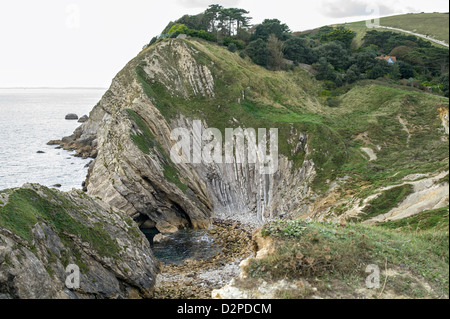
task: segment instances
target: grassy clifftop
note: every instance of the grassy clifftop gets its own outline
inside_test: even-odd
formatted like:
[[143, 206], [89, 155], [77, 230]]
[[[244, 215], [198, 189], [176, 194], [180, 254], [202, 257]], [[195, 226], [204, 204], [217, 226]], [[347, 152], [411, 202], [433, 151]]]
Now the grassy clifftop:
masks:
[[[413, 173], [434, 173], [448, 169], [448, 144], [445, 140], [440, 113], [448, 109], [448, 99], [403, 86], [396, 86], [384, 80], [365, 80], [330, 92], [308, 72], [297, 67], [289, 71], [270, 71], [251, 62], [250, 58], [241, 58], [238, 54], [229, 52], [226, 48], [205, 41], [170, 39], [147, 48], [137, 57], [137, 76], [144, 90], [169, 122], [179, 114], [192, 118], [204, 120], [209, 126], [218, 128], [223, 132], [226, 127], [278, 127], [280, 132], [279, 149], [282, 154], [294, 161], [296, 167], [300, 166], [307, 156], [311, 157], [319, 169], [314, 185], [316, 190], [327, 191], [330, 181], [340, 177], [350, 177], [346, 188], [351, 189], [374, 187], [398, 183], [406, 176]], [[172, 48], [176, 43], [186, 45], [191, 51], [198, 65], [210, 69], [214, 82], [214, 97], [189, 92], [187, 97], [177, 93], [175, 89], [168, 87], [162, 75], [157, 75], [151, 79], [146, 76], [145, 70], [155, 57], [155, 52], [173, 65], [177, 66], [177, 52]], [[293, 131], [308, 133], [310, 155], [303, 150], [296, 150], [297, 142], [290, 142]], [[369, 159], [361, 148], [369, 148], [377, 155], [375, 160]], [[330, 107], [330, 98], [333, 102]]]
[[430, 36], [438, 40], [442, 40], [449, 44], [449, 13], [422, 13], [418, 14], [410, 14], [393, 16], [381, 18], [380, 25], [397, 28], [421, 34]]
[[[342, 207], [331, 207], [330, 212], [335, 217], [353, 205], [367, 201], [361, 221], [390, 211], [416, 190], [412, 184], [425, 177], [448, 171], [448, 136], [443, 125], [443, 115], [448, 113], [448, 98], [394, 84], [387, 79], [365, 80], [330, 91], [305, 70], [295, 67], [288, 71], [270, 71], [218, 45], [192, 39], [170, 39], [147, 48], [138, 58], [136, 72], [143, 89], [168, 121], [176, 119], [179, 114], [204, 121], [211, 127], [219, 128], [222, 132], [227, 127], [277, 127], [280, 131], [280, 152], [294, 162], [294, 167], [300, 167], [305, 159], [312, 159], [316, 165], [317, 175], [311, 186], [318, 197], [335, 193], [327, 200], [333, 205], [339, 202], [344, 203]], [[272, 283], [284, 279], [294, 281], [301, 288], [282, 292], [280, 298], [302, 298], [314, 296], [329, 298], [428, 298], [448, 297], [448, 207], [427, 211], [404, 220], [370, 225], [357, 223], [309, 222], [304, 220], [282, 221], [266, 224], [259, 235], [272, 240], [274, 247], [265, 257], [251, 260], [245, 270], [249, 278], [235, 281], [238, 289], [257, 289], [262, 280]], [[147, 77], [145, 71], [155, 57], [156, 52], [177, 67], [177, 54], [173, 47], [179, 45], [187, 46], [200, 67], [211, 71], [215, 96], [204, 96], [192, 91], [183, 96], [173, 87], [161, 84], [168, 80], [159, 76]], [[375, 290], [365, 289], [365, 278], [369, 275], [365, 272], [367, 265], [377, 265], [381, 271], [381, 286]], [[292, 142], [293, 131], [306, 133], [308, 137], [308, 152], [296, 149], [297, 144]], [[316, 197], [302, 202], [313, 204]], [[448, 178], [435, 184], [448, 183]]]
[[[283, 279], [304, 281], [296, 285], [303, 288], [284, 291], [279, 297], [284, 298], [310, 298], [315, 295], [324, 298], [448, 298], [449, 280], [448, 264], [449, 260], [448, 219], [448, 207], [446, 207], [447, 227], [440, 230], [412, 231], [396, 231], [392, 224], [388, 227], [320, 222], [290, 221], [282, 221], [265, 225], [261, 231], [262, 237], [271, 238], [272, 252], [265, 257], [251, 260], [245, 270], [249, 275], [244, 286], [250, 287], [261, 278], [269, 282]], [[366, 285], [366, 280], [370, 273], [365, 271], [368, 265], [377, 266], [380, 271], [379, 286], [370, 290]]]
[[[395, 28], [404, 30], [428, 36], [437, 40], [444, 41], [448, 44], [449, 42], [449, 14], [445, 13], [421, 13], [419, 14], [409, 14], [384, 17], [380, 19], [380, 25], [382, 26]], [[359, 47], [366, 32], [370, 30], [366, 25], [366, 21], [359, 21], [345, 24], [345, 27], [357, 33], [354, 42], [354, 47]], [[383, 31], [383, 29], [377, 28], [378, 31]]]

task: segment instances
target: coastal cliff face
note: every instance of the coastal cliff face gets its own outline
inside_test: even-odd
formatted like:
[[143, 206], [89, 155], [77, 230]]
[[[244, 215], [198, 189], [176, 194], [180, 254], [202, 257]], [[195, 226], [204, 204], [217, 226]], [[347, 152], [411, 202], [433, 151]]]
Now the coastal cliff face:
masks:
[[[158, 269], [148, 242], [133, 221], [101, 201], [88, 197], [81, 190], [64, 193], [34, 184], [28, 184], [20, 188], [0, 191], [0, 299], [67, 299], [90, 298], [140, 298], [147, 297], [151, 294]], [[67, 270], [69, 265], [76, 265], [80, 272], [79, 287], [75, 286], [75, 280], [69, 279], [69, 286], [65, 282], [73, 272]]]
[[[162, 232], [172, 232], [185, 227], [203, 228], [208, 226], [212, 217], [229, 218], [256, 225], [278, 218], [304, 217], [343, 220], [358, 217], [372, 204], [372, 200], [388, 189], [426, 177], [439, 181], [435, 177], [448, 175], [448, 133], [442, 115], [448, 111], [448, 101], [429, 94], [404, 91], [373, 82], [356, 85], [334, 98], [339, 107], [328, 107], [323, 97], [323, 89], [310, 73], [299, 68], [290, 71], [271, 72], [214, 44], [188, 39], [169, 39], [146, 48], [117, 75], [110, 88], [91, 112], [89, 120], [76, 130], [73, 136], [62, 139], [64, 148], [77, 149], [80, 156], [94, 156], [85, 185], [86, 192], [123, 211], [144, 227], [156, 227]], [[254, 165], [233, 164], [174, 163], [169, 154], [177, 141], [171, 139], [172, 130], [179, 128], [195, 131], [194, 121], [201, 121], [201, 131], [215, 127], [223, 133], [226, 128], [279, 128], [278, 169], [274, 174], [260, 174]], [[438, 194], [427, 209], [434, 209], [448, 205], [448, 192]], [[431, 165], [422, 159], [425, 154], [435, 159]], [[399, 198], [393, 204], [392, 210], [406, 198]], [[417, 195], [414, 205], [419, 205], [421, 200]]]
[[[334, 92], [332, 104], [328, 102], [330, 93], [307, 71], [297, 67], [287, 71], [270, 71], [218, 45], [192, 39], [166, 39], [146, 48], [115, 77], [110, 88], [91, 112], [88, 120], [71, 135], [57, 142], [65, 148], [77, 150], [77, 156], [93, 157], [83, 190], [61, 193], [35, 184], [0, 192], [0, 298], [135, 298], [151, 296], [157, 269], [149, 244], [138, 228], [156, 228], [162, 233], [173, 233], [182, 228], [207, 228], [213, 219], [238, 221], [250, 228], [275, 220], [301, 219], [308, 223], [300, 227], [308, 229], [310, 219], [317, 222], [317, 234], [336, 234], [336, 227], [345, 227], [347, 220], [370, 224], [395, 222], [400, 219], [442, 214], [449, 202], [448, 179], [448, 99], [400, 87], [392, 87], [384, 81], [362, 81]], [[213, 127], [224, 135], [226, 129], [278, 129], [278, 168], [273, 174], [261, 174], [257, 164], [174, 162], [170, 155], [177, 142], [171, 135], [175, 129], [203, 132]], [[66, 267], [71, 264], [79, 265], [81, 272], [82, 289], [69, 290], [65, 285]], [[192, 145], [205, 145], [193, 133]], [[339, 222], [326, 225], [332, 228], [322, 232], [323, 221]], [[291, 285], [281, 282], [276, 288], [291, 289]], [[288, 236], [296, 224], [285, 224]], [[239, 240], [244, 247], [250, 242], [244, 235]], [[236, 238], [225, 234], [229, 243], [234, 243]], [[336, 239], [353, 238], [346, 233]], [[372, 242], [381, 243], [381, 233]], [[414, 255], [426, 256], [425, 249]], [[360, 264], [360, 259], [354, 255], [355, 263]], [[395, 242], [404, 245], [404, 238]]]
[[[204, 47], [197, 48], [190, 41], [174, 40], [160, 44], [142, 53], [128, 64], [115, 78], [110, 88], [91, 113], [89, 121], [80, 127], [71, 138], [62, 139], [65, 143], [75, 142], [75, 148], [95, 149], [96, 158], [90, 167], [86, 187], [89, 195], [98, 197], [148, 226], [154, 225], [162, 232], [168, 232], [185, 227], [203, 228], [209, 225], [211, 217], [225, 217], [256, 224], [290, 213], [310, 191], [308, 186], [315, 174], [314, 162], [309, 158], [297, 167], [284, 154], [280, 155], [279, 168], [275, 175], [260, 175], [254, 165], [235, 164], [174, 164], [169, 156], [172, 146], [177, 142], [170, 139], [171, 131], [176, 128], [184, 128], [193, 131], [193, 120], [201, 120], [203, 130], [215, 126], [215, 119], [209, 122], [208, 115], [192, 112], [196, 103], [214, 108], [217, 113], [222, 112], [220, 103], [244, 103], [247, 96], [254, 95], [255, 100], [260, 93], [257, 89], [246, 87], [233, 88], [233, 82], [223, 83], [220, 73], [227, 73], [229, 66], [216, 64], [211, 51]], [[299, 153], [307, 154], [307, 135], [291, 126], [291, 145]], [[220, 123], [231, 128], [248, 127], [244, 121], [227, 119], [227, 123]], [[228, 92], [217, 89], [217, 85], [226, 86]], [[183, 108], [188, 107], [193, 103], [191, 111], [183, 112]], [[292, 192], [282, 191], [287, 187], [298, 191]], [[242, 61], [243, 67], [249, 67], [250, 63]], [[172, 99], [172, 106], [167, 103], [167, 99]]]

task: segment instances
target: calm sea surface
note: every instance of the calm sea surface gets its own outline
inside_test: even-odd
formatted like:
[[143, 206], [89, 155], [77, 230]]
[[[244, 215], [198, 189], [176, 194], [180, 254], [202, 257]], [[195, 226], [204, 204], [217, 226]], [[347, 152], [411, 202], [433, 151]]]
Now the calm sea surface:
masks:
[[[71, 156], [74, 152], [69, 152], [46, 145], [47, 141], [58, 139], [70, 135], [81, 124], [76, 121], [65, 120], [65, 114], [74, 113], [80, 117], [85, 114], [87, 115], [99, 100], [106, 90], [102, 89], [0, 89], [0, 189], [19, 187], [28, 182], [37, 183], [50, 187], [56, 184], [63, 185], [60, 189], [65, 191], [74, 188], [80, 189], [87, 173], [86, 165], [91, 161]], [[44, 154], [37, 154], [43, 150]]]

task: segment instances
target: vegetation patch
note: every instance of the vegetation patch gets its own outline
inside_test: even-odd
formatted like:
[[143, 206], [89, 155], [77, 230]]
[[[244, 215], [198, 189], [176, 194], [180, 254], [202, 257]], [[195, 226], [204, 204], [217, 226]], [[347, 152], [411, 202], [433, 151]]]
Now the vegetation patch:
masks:
[[[350, 293], [356, 289], [364, 287], [367, 276], [365, 272], [367, 265], [378, 265], [381, 270], [388, 269], [398, 269], [410, 273], [416, 278], [422, 278], [432, 287], [436, 295], [441, 297], [448, 296], [449, 288], [449, 244], [448, 231], [436, 231], [419, 234], [404, 233], [376, 226], [357, 224], [343, 224], [328, 222], [310, 222], [301, 220], [273, 222], [265, 225], [261, 232], [262, 236], [271, 236], [274, 240], [276, 247], [275, 252], [262, 259], [253, 259], [246, 270], [251, 277], [278, 280], [285, 278], [294, 279], [302, 278], [314, 283], [323, 293], [332, 293], [337, 282], [347, 284], [338, 288]], [[398, 282], [388, 278], [386, 289], [398, 288]], [[429, 297], [430, 293], [423, 289], [422, 293]], [[405, 290], [405, 294], [416, 294]]]
[[409, 195], [413, 192], [413, 186], [410, 184], [405, 184], [385, 191], [380, 195], [374, 199], [363, 209], [363, 214], [358, 218], [361, 220], [367, 220], [377, 216], [388, 212], [395, 207], [400, 203]]
[[398, 220], [381, 223], [378, 225], [386, 228], [400, 230], [406, 232], [414, 232], [434, 230], [448, 231], [449, 227], [449, 206], [437, 209], [425, 211], [410, 217]]
[[[69, 233], [80, 237], [83, 241], [89, 243], [101, 255], [107, 257], [115, 257], [119, 250], [116, 242], [107, 233], [100, 224], [96, 224], [90, 227], [84, 225], [72, 217], [71, 214], [75, 214], [84, 208], [77, 207], [62, 195], [54, 191], [44, 187], [47, 197], [43, 197], [33, 190], [29, 189], [18, 189], [13, 191], [9, 198], [9, 202], [5, 206], [0, 209], [0, 226], [10, 230], [30, 243], [33, 238], [31, 230], [36, 223], [41, 220], [54, 227], [58, 234], [64, 237], [63, 233]], [[67, 239], [66, 243], [71, 241], [71, 239]]]
[[140, 132], [134, 133], [130, 133], [131, 138], [138, 148], [144, 153], [148, 155], [150, 154], [150, 149], [155, 146], [155, 138], [144, 121], [137, 113], [130, 109], [126, 109], [127, 112], [130, 118], [137, 126]]
[[186, 192], [188, 188], [179, 178], [179, 173], [169, 156], [167, 156], [164, 150], [158, 142], [146, 124], [142, 117], [131, 109], [126, 109], [127, 112], [130, 118], [139, 128], [140, 132], [136, 134], [132, 132], [130, 134], [133, 141], [138, 147], [142, 152], [148, 155], [150, 154], [150, 149], [156, 148], [161, 156], [163, 164], [164, 172], [164, 177], [169, 181], [173, 183], [178, 187], [184, 192]]
[[436, 184], [441, 184], [445, 183], [449, 184], [449, 174], [448, 174], [436, 182]]

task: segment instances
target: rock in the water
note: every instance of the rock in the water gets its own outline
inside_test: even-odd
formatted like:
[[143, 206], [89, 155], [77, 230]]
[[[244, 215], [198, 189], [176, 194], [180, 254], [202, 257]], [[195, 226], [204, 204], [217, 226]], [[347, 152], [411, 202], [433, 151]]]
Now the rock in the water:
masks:
[[65, 117], [66, 120], [78, 120], [78, 115], [77, 115], [73, 113], [69, 113], [71, 114], [67, 114]]
[[53, 186], [53, 187], [60, 188], [63, 186], [60, 184], [56, 184], [54, 185]]
[[37, 154], [44, 154], [46, 152], [42, 151], [37, 151]]
[[79, 123], [83, 123], [87, 121], [89, 118], [87, 115], [83, 115], [78, 121]]
[[179, 229], [171, 224], [165, 221], [159, 221], [156, 225], [156, 227], [160, 233], [165, 234], [171, 234], [175, 233], [179, 231]]
[[156, 243], [160, 243], [165, 240], [169, 238], [169, 237], [160, 233], [160, 234], [155, 235], [153, 239], [153, 242]]
[[156, 223], [150, 220], [147, 220], [143, 222], [139, 225], [141, 227], [139, 228], [148, 229], [154, 228], [156, 227]]
[[61, 144], [61, 140], [52, 140], [48, 142], [47, 145], [59, 145]]

